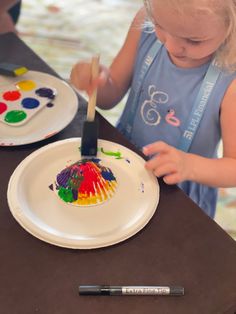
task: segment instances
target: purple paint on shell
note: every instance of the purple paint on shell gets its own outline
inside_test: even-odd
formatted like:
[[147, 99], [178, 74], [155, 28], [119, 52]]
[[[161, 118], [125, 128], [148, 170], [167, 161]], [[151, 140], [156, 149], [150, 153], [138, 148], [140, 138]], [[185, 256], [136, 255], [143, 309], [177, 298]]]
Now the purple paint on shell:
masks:
[[49, 88], [43, 87], [44, 88], [40, 88], [35, 91], [35, 92], [38, 96], [50, 99], [54, 99], [56, 95], [55, 92], [54, 90], [53, 92], [53, 90]]
[[61, 171], [57, 176], [57, 183], [61, 186], [65, 188], [67, 187], [67, 183], [70, 177], [70, 169], [65, 169]]
[[73, 199], [76, 200], [78, 199], [78, 191], [74, 189], [72, 189]]
[[32, 109], [37, 108], [40, 104], [40, 102], [36, 99], [34, 98], [30, 98], [31, 97], [27, 98], [24, 98], [21, 103], [24, 108], [28, 109]]

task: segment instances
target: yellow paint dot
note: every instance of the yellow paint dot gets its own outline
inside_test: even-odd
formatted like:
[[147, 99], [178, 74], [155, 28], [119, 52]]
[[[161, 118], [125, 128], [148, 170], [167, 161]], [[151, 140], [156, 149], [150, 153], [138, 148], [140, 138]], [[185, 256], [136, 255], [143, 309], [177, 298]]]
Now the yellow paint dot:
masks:
[[30, 80], [25, 80], [18, 82], [16, 85], [16, 87], [20, 90], [25, 91], [29, 91], [35, 88], [36, 86], [35, 82]]

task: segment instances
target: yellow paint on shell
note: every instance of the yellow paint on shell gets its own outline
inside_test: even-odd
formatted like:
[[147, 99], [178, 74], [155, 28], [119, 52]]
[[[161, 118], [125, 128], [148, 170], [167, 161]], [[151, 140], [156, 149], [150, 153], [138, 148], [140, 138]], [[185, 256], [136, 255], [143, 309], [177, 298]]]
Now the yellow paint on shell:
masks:
[[89, 196], [88, 194], [80, 193], [79, 192], [79, 196], [77, 200], [73, 202], [73, 204], [82, 205], [93, 205], [98, 204], [106, 200], [107, 198], [106, 196], [104, 200], [103, 201], [101, 195], [97, 194], [93, 196], [91, 195]]
[[20, 90], [25, 91], [29, 91], [34, 89], [35, 87], [36, 89], [36, 83], [34, 81], [28, 80], [24, 80], [19, 82], [16, 84], [16, 87]]
[[110, 188], [112, 191], [114, 193], [117, 187], [117, 182], [115, 181], [111, 181], [110, 183], [109, 181]]

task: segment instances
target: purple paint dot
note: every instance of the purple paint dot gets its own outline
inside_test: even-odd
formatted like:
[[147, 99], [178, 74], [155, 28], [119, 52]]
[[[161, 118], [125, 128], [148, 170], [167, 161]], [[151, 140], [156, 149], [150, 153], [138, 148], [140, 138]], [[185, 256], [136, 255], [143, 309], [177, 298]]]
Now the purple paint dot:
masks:
[[49, 108], [51, 108], [55, 105], [53, 103], [49, 102], [49, 104], [48, 102], [46, 106]]
[[55, 96], [55, 92], [52, 89], [44, 87], [45, 88], [40, 88], [35, 91], [35, 92], [38, 96], [43, 97], [50, 99], [54, 99], [56, 95]]
[[24, 98], [21, 103], [24, 108], [28, 109], [32, 109], [37, 108], [40, 104], [40, 103], [37, 99], [33, 98]]

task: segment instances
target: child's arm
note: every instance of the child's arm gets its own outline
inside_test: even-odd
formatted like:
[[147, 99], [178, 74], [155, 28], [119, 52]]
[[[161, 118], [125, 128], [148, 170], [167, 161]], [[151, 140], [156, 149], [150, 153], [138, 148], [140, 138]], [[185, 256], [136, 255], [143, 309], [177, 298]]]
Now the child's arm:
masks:
[[145, 14], [143, 7], [137, 14], [131, 25], [125, 41], [117, 56], [116, 56], [109, 69], [102, 65], [100, 66], [99, 77], [95, 81], [91, 81], [90, 72], [90, 63], [80, 62], [73, 67], [71, 74], [71, 82], [78, 90], [85, 90], [89, 95], [95, 87], [98, 86], [97, 103], [98, 107], [105, 109], [109, 109], [115, 106], [120, 101], [127, 91], [129, 89], [132, 77], [137, 48], [141, 32]]
[[182, 181], [189, 180], [210, 186], [219, 187], [232, 187], [236, 186], [236, 142], [235, 138], [236, 130], [236, 125], [235, 121], [236, 117], [236, 80], [233, 81], [225, 95], [221, 107], [221, 116], [220, 114], [223, 148], [223, 157], [218, 159], [205, 158], [197, 155], [183, 152], [162, 142], [157, 142], [147, 146], [143, 149], [146, 155], [158, 154], [155, 157], [146, 163], [146, 167], [154, 172], [155, 175], [159, 177], [164, 176], [164, 181], [169, 184], [174, 184]]
[[5, 12], [15, 5], [15, 4], [19, 2], [19, 0], [1, 0], [0, 3], [0, 14], [4, 13]]
[[12, 6], [16, 4], [20, 0], [1, 0], [0, 3], [0, 33], [12, 32], [16, 32], [15, 26], [13, 21], [8, 11]]
[[16, 32], [15, 26], [8, 12], [3, 12], [5, 13], [0, 14], [0, 33], [12, 32]]

